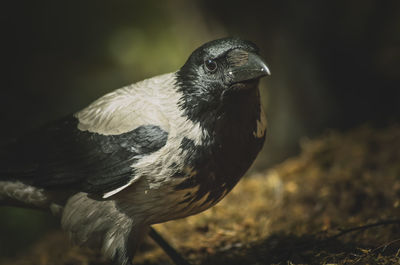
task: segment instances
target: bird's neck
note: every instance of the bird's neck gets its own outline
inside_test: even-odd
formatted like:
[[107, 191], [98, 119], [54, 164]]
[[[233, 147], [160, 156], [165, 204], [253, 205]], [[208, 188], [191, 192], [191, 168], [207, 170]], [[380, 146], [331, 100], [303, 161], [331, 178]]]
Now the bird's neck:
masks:
[[215, 122], [215, 130], [227, 130], [228, 127], [235, 131], [242, 129], [245, 130], [252, 130], [255, 125], [255, 121], [259, 119], [261, 110], [259, 90], [255, 83], [255, 87], [241, 91], [234, 91], [223, 94], [221, 97], [223, 97], [221, 107], [217, 110], [217, 114]]
[[219, 96], [207, 97], [203, 95], [186, 95], [181, 104], [188, 119], [195, 123], [199, 123], [201, 127], [218, 137], [220, 130], [226, 131], [228, 127], [236, 131], [241, 128], [250, 130], [254, 129], [255, 121], [259, 119], [260, 115], [260, 98], [258, 84], [253, 84], [255, 86], [241, 91], [232, 91], [224, 92]]

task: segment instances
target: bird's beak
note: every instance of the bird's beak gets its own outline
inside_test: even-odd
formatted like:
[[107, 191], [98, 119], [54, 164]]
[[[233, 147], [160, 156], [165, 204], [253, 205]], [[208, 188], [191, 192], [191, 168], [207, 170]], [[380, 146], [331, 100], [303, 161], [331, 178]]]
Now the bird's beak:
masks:
[[262, 58], [258, 55], [254, 53], [240, 50], [238, 50], [231, 52], [233, 53], [231, 57], [232, 63], [227, 76], [230, 76], [230, 83], [233, 84], [239, 83], [252, 80], [258, 79], [266, 75], [270, 75], [270, 71], [267, 65]]

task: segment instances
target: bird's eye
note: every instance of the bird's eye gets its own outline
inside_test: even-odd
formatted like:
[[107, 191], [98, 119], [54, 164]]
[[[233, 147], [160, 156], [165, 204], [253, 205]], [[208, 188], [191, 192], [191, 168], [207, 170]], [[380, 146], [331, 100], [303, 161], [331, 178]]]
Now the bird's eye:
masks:
[[217, 63], [213, 60], [209, 59], [205, 61], [204, 64], [206, 68], [209, 72], [214, 72], [217, 68]]

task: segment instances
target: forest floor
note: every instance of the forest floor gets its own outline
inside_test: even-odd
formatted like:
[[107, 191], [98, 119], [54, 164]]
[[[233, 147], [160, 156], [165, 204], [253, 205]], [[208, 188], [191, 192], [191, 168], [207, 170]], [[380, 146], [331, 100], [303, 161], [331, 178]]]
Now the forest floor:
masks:
[[[400, 126], [394, 125], [383, 129], [375, 129], [365, 126], [345, 133], [329, 132], [317, 139], [302, 141], [301, 146], [302, 150], [299, 156], [292, 158], [265, 172], [243, 178], [231, 193], [216, 206], [199, 215], [154, 226], [157, 230], [193, 264], [209, 265], [270, 264], [400, 264]], [[67, 237], [60, 231], [50, 232], [26, 251], [13, 258], [3, 259], [0, 264], [48, 265], [52, 264], [65, 265], [108, 265], [97, 253], [69, 245]], [[173, 264], [163, 252], [148, 238], [135, 258], [135, 264], [142, 265]]]

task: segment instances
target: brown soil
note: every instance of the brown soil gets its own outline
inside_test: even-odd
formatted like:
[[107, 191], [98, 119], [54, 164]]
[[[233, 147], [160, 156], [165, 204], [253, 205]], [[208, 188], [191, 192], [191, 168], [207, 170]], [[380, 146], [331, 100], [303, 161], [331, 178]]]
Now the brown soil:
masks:
[[[367, 126], [345, 133], [330, 132], [315, 140], [303, 141], [301, 154], [265, 172], [244, 178], [228, 196], [215, 207], [201, 214], [192, 217], [155, 226], [155, 228], [193, 264], [215, 265], [258, 264], [395, 264], [400, 262], [400, 126], [395, 125], [385, 129], [373, 129]], [[91, 264], [104, 265], [109, 263], [101, 259], [100, 255], [91, 251], [71, 246], [63, 233], [58, 231], [49, 233], [27, 251], [12, 259], [2, 260], [1, 264], [77, 265]], [[135, 258], [135, 264], [171, 264], [170, 260], [151, 240], [147, 240]], [[370, 224], [377, 224], [351, 231], [349, 229]]]

